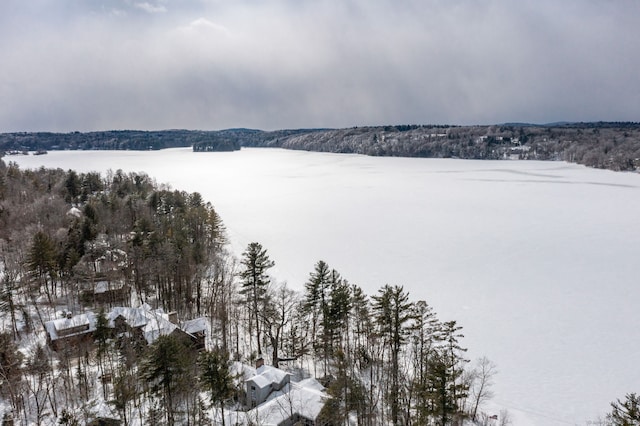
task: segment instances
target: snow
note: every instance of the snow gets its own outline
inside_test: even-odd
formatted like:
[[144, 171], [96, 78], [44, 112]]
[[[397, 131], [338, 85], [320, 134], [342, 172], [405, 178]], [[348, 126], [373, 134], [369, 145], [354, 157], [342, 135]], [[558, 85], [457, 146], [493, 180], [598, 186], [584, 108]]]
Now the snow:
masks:
[[95, 294], [99, 294], [107, 292], [113, 290], [118, 290], [122, 289], [125, 285], [124, 281], [114, 281], [116, 282], [108, 281], [99, 281], [95, 283], [94, 292]]
[[315, 379], [313, 378], [307, 378], [297, 382], [297, 385], [303, 388], [305, 388], [311, 390], [320, 391], [324, 391], [325, 388]]
[[96, 404], [94, 413], [96, 418], [111, 419], [119, 419], [120, 417], [117, 412], [112, 409], [109, 405], [107, 405], [105, 401], [99, 400]]
[[609, 402], [638, 390], [640, 341], [637, 337], [640, 321], [635, 302], [640, 299], [640, 288], [637, 284], [637, 255], [640, 251], [640, 228], [636, 219], [640, 208], [640, 175], [597, 170], [563, 162], [450, 160], [366, 157], [357, 155], [312, 153], [267, 149], [246, 149], [231, 153], [193, 153], [189, 148], [149, 152], [51, 152], [46, 156], [12, 157], [22, 167], [49, 167], [104, 172], [115, 166], [125, 171], [141, 171], [180, 190], [199, 191], [205, 199], [211, 201], [226, 224], [234, 253], [241, 253], [249, 242], [259, 241], [277, 264], [271, 271], [276, 278], [300, 290], [316, 262], [321, 259], [371, 295], [386, 283], [404, 285], [414, 300], [425, 299], [443, 321], [456, 319], [463, 328], [469, 359], [485, 355], [498, 365], [493, 403], [500, 409], [507, 408], [519, 424], [548, 425], [585, 424], [610, 410]]
[[[95, 330], [95, 314], [88, 312], [83, 314], [75, 315], [70, 318], [66, 317], [45, 322], [45, 328], [51, 340], [56, 340], [61, 337], [68, 337], [93, 331]], [[64, 333], [65, 330], [73, 329], [77, 327], [82, 329], [73, 333]]]
[[289, 374], [284, 371], [268, 365], [263, 365], [256, 370], [256, 375], [247, 379], [254, 382], [257, 386], [261, 388], [265, 388], [268, 386], [280, 386]]
[[184, 331], [190, 334], [195, 334], [204, 331], [208, 330], [208, 324], [206, 318], [202, 317], [191, 320], [185, 321], [182, 327]]
[[67, 213], [67, 215], [78, 218], [82, 216], [82, 211], [80, 210], [76, 207], [72, 207]]
[[[289, 391], [255, 408], [255, 414], [255, 418], [260, 419], [261, 423], [267, 425], [277, 425], [290, 416], [293, 412], [310, 419], [316, 419], [321, 410], [327, 397], [326, 393], [313, 389], [303, 387], [291, 382]], [[250, 419], [254, 417], [253, 415], [249, 414]]]
[[148, 304], [144, 304], [139, 308], [125, 307], [117, 307], [112, 309], [107, 316], [110, 327], [114, 327], [116, 319], [121, 315], [129, 326], [135, 328], [142, 327], [143, 335], [148, 344], [152, 344], [161, 336], [169, 335], [178, 327], [169, 321], [168, 316], [162, 309], [153, 310]]
[[145, 326], [148, 322], [148, 318], [149, 310], [143, 308], [121, 307], [115, 307], [108, 313], [107, 318], [109, 323], [109, 327], [114, 328], [116, 319], [121, 316], [130, 327], [136, 328]]
[[[324, 392], [324, 388], [314, 379], [305, 379], [304, 381], [298, 382], [293, 382], [288, 385], [281, 391], [274, 392], [270, 397], [268, 401], [246, 412], [229, 412], [227, 424], [259, 424], [267, 426], [276, 425], [296, 414], [300, 415], [313, 420], [317, 418], [326, 400], [329, 396]], [[265, 370], [272, 372], [279, 369], [271, 368]]]
[[245, 381], [252, 377], [256, 375], [256, 369], [252, 367], [237, 361], [232, 361], [230, 369], [231, 375], [235, 377], [240, 376], [244, 382]]

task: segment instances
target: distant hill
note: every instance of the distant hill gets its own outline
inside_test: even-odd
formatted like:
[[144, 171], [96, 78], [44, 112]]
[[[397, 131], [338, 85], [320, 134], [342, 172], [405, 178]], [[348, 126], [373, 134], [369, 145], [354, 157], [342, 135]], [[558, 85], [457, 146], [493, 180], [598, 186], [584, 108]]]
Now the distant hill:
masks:
[[395, 125], [347, 128], [343, 129], [294, 129], [271, 131], [238, 128], [215, 131], [168, 130], [162, 131], [111, 131], [80, 133], [0, 133], [0, 151], [37, 151], [70, 149], [151, 150], [175, 147], [193, 147], [193, 151], [230, 151], [246, 147], [277, 147], [289, 149], [341, 153], [354, 153], [377, 156], [429, 157], [438, 158], [563, 160], [593, 167], [622, 171], [636, 171], [640, 169], [640, 123], [626, 122], [602, 122], [580, 123], [559, 122], [548, 125], [521, 123], [475, 126], [431, 125]]
[[417, 125], [358, 127], [293, 134], [283, 138], [265, 139], [251, 146], [279, 147], [289, 149], [342, 153], [355, 153], [377, 156], [396, 156], [442, 158], [563, 160], [598, 168], [605, 168], [618, 171], [636, 171], [640, 169], [640, 123], [599, 123], [563, 123], [556, 126], [536, 125], [451, 126], [433, 125]]

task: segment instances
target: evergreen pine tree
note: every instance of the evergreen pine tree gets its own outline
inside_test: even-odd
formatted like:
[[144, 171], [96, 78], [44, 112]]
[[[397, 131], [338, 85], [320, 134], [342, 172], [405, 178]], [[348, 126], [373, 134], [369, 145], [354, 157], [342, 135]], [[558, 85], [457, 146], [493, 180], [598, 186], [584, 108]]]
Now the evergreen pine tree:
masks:
[[[324, 348], [324, 339], [322, 340], [323, 345], [318, 345], [318, 330], [320, 321], [323, 320], [323, 313], [325, 312], [327, 304], [327, 294], [330, 277], [330, 272], [328, 264], [321, 260], [316, 263], [313, 273], [310, 273], [309, 281], [305, 284], [304, 307], [306, 312], [310, 313], [311, 317], [311, 341], [315, 352], [318, 353]], [[326, 372], [326, 362], [325, 364], [325, 374]]]
[[351, 302], [353, 326], [356, 341], [355, 342], [358, 352], [366, 351], [366, 347], [372, 328], [372, 321], [371, 321], [369, 301], [367, 296], [359, 286], [353, 284], [351, 287]]
[[461, 347], [458, 340], [464, 336], [458, 332], [462, 329], [454, 320], [442, 324], [440, 339], [440, 344], [432, 353], [429, 359], [427, 378], [427, 389], [430, 411], [435, 417], [438, 425], [447, 426], [461, 410], [461, 401], [467, 396], [468, 384], [463, 381], [464, 365], [468, 362], [463, 355], [467, 349]]
[[270, 279], [265, 271], [274, 266], [274, 262], [269, 257], [266, 250], [258, 242], [252, 242], [248, 246], [242, 256], [240, 276], [242, 283], [240, 293], [247, 297], [247, 301], [251, 307], [251, 316], [255, 322], [258, 353], [262, 353], [261, 342], [261, 334], [259, 316], [259, 306], [265, 296]]
[[444, 341], [446, 352], [451, 370], [453, 380], [452, 385], [452, 396], [457, 407], [461, 407], [461, 402], [467, 397], [468, 389], [468, 384], [462, 381], [464, 370], [464, 365], [470, 361], [463, 356], [467, 349], [460, 346], [459, 340], [465, 336], [461, 332], [462, 326], [457, 325], [457, 321], [449, 321], [442, 324], [442, 337]]
[[192, 363], [185, 347], [174, 335], [166, 335], [158, 338], [151, 346], [143, 368], [144, 377], [150, 385], [151, 392], [162, 399], [168, 426], [174, 426], [176, 406], [179, 399], [179, 393], [191, 383], [193, 378], [189, 374], [189, 367]]
[[33, 290], [38, 290], [43, 287], [50, 303], [53, 303], [53, 297], [55, 297], [56, 260], [57, 256], [56, 246], [52, 240], [44, 231], [37, 231], [34, 235], [32, 243], [27, 256], [27, 268], [30, 273], [36, 288]]
[[0, 332], [0, 395], [5, 396], [9, 396], [14, 409], [18, 408], [18, 401], [21, 393], [20, 388], [20, 383], [22, 379], [22, 371], [23, 373], [22, 362], [24, 357], [14, 342], [10, 333], [6, 332]]
[[[96, 347], [96, 356], [101, 376], [105, 377], [104, 362], [104, 357], [108, 352], [109, 346], [110, 330], [108, 326], [108, 320], [104, 312], [104, 309], [101, 309], [96, 316], [96, 328], [93, 333], [93, 337]], [[106, 399], [107, 391], [106, 382], [102, 380], [103, 393]]]
[[414, 399], [414, 407], [417, 421], [422, 424], [426, 424], [431, 413], [431, 404], [427, 377], [429, 369], [430, 359], [435, 349], [435, 345], [440, 338], [440, 324], [433, 310], [426, 302], [421, 300], [414, 303], [412, 315], [413, 319], [413, 323], [411, 327], [411, 336], [413, 368], [412, 383]]
[[380, 330], [381, 335], [385, 337], [389, 343], [391, 360], [391, 368], [390, 372], [391, 386], [388, 398], [391, 408], [392, 423], [395, 425], [399, 424], [399, 378], [400, 374], [399, 367], [399, 358], [402, 347], [405, 344], [408, 332], [408, 324], [411, 318], [411, 310], [412, 304], [409, 300], [409, 295], [404, 290], [402, 286], [394, 286], [386, 285], [378, 291], [378, 295], [371, 296], [374, 300], [373, 307], [375, 314], [375, 318]]
[[348, 324], [349, 315], [351, 308], [351, 288], [347, 281], [341, 279], [338, 273], [332, 274], [330, 299], [329, 308], [329, 319], [328, 323], [330, 327], [330, 347], [333, 348], [336, 343], [342, 343]]
[[224, 407], [225, 401], [231, 397], [233, 393], [233, 378], [230, 372], [230, 364], [228, 354], [220, 349], [216, 348], [211, 351], [202, 352], [198, 360], [198, 364], [200, 368], [200, 381], [203, 387], [209, 394], [211, 406], [218, 406], [221, 411], [222, 426], [225, 426]]
[[626, 394], [625, 400], [621, 402], [618, 398], [616, 402], [611, 403], [612, 411], [607, 416], [607, 420], [610, 421], [613, 426], [640, 426], [640, 396], [634, 393]]
[[321, 324], [322, 332], [321, 336], [322, 344], [322, 355], [324, 362], [325, 375], [328, 374], [329, 360], [333, 357], [339, 332], [342, 326], [346, 324], [346, 320], [348, 316], [349, 302], [349, 290], [347, 285], [345, 290], [345, 285], [343, 280], [337, 271], [332, 269], [329, 275], [329, 279], [321, 294]]

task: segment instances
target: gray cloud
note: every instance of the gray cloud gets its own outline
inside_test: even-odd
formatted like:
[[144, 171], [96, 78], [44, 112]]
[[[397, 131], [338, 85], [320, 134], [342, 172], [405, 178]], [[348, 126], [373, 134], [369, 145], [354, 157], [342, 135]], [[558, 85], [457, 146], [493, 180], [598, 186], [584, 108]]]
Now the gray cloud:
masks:
[[606, 120], [638, 120], [640, 85], [635, 73], [639, 66], [640, 30], [635, 22], [640, 6], [636, 1], [542, 0], [509, 2], [495, 0], [315, 1], [130, 0], [85, 2], [70, 0], [5, 0], [0, 6], [0, 131], [33, 130], [65, 131], [122, 128], [151, 129], [178, 128], [212, 129], [242, 126], [268, 129], [290, 127], [332, 127], [395, 123], [493, 123], [509, 121]]

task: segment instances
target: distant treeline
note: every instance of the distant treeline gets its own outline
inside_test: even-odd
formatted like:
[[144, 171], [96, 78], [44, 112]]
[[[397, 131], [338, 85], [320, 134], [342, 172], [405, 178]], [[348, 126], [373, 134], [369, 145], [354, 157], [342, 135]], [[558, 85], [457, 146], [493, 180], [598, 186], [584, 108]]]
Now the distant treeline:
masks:
[[443, 158], [564, 160], [598, 168], [604, 168], [619, 171], [636, 171], [640, 169], [640, 122], [591, 122], [587, 123], [555, 123], [547, 125], [537, 125], [522, 123], [483, 126], [411, 125], [360, 127], [341, 129], [306, 129], [267, 131], [248, 129], [232, 129], [217, 131], [168, 130], [164, 131], [113, 131], [82, 133], [14, 133], [0, 134], [0, 151], [33, 151], [73, 149], [106, 149], [145, 150], [192, 146], [194, 151], [231, 151], [246, 147], [276, 147], [301, 150], [342, 153], [357, 153], [366, 155]]
[[0, 150], [7, 151], [21, 151], [26, 150], [30, 151], [45, 150], [154, 150], [175, 147], [186, 147], [202, 141], [206, 132], [177, 130], [151, 131], [127, 131], [106, 131], [82, 133], [81, 132], [61, 133], [40, 132], [32, 133], [25, 132], [0, 134]]
[[274, 141], [278, 141], [294, 135], [311, 133], [317, 131], [313, 129], [295, 130], [266, 131], [247, 129], [229, 129], [217, 131], [169, 130], [155, 131], [123, 130], [112, 131], [58, 133], [44, 132], [28, 132], [6, 133], [0, 134], [0, 152], [44, 151], [51, 150], [155, 150], [180, 147], [193, 147], [194, 151], [228, 151], [239, 150], [241, 146], [263, 146]]

